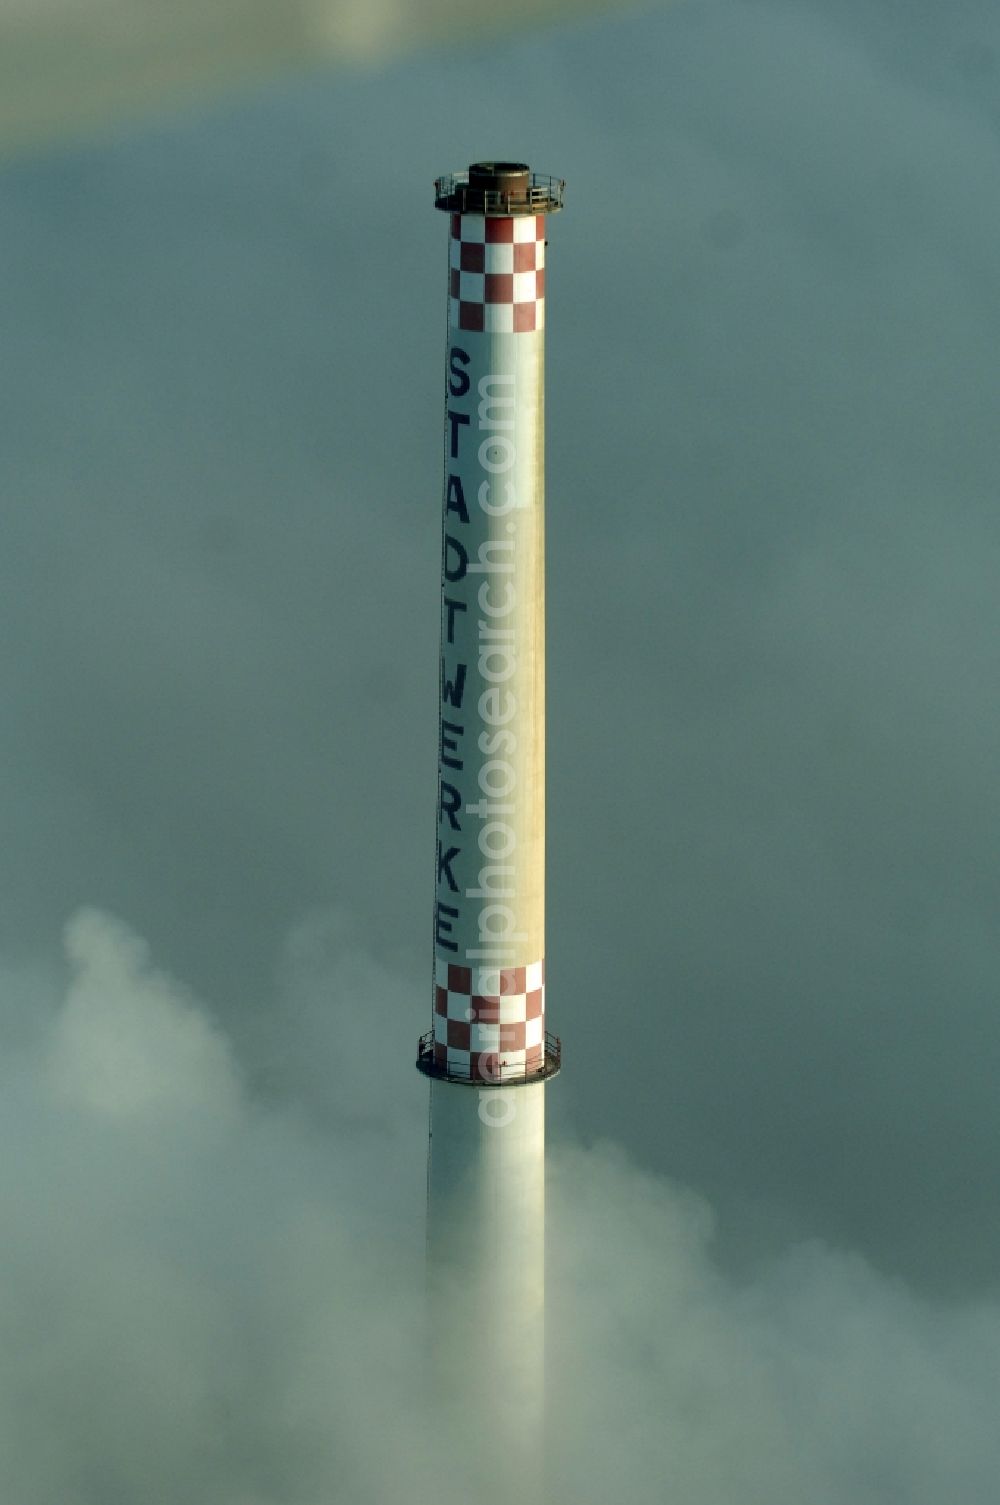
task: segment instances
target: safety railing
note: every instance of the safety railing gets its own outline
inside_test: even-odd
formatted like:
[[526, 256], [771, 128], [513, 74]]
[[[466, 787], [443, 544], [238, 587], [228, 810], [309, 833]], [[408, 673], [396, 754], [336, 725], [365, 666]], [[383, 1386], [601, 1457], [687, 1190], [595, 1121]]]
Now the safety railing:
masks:
[[470, 212], [503, 215], [521, 215], [531, 213], [556, 212], [563, 207], [565, 180], [545, 174], [531, 172], [527, 186], [518, 185], [512, 192], [499, 189], [487, 189], [479, 185], [470, 185], [468, 171], [445, 175], [435, 180], [435, 203], [437, 208], [460, 213]]
[[561, 1065], [561, 1039], [548, 1031], [544, 1036], [544, 1050], [541, 1064], [527, 1072], [523, 1064], [505, 1064], [502, 1051], [490, 1054], [491, 1064], [484, 1068], [478, 1061], [475, 1068], [470, 1064], [467, 1068], [456, 1063], [446, 1064], [435, 1059], [435, 1039], [433, 1029], [420, 1037], [416, 1065], [421, 1072], [430, 1077], [484, 1087], [532, 1082], [548, 1078], [557, 1074]]

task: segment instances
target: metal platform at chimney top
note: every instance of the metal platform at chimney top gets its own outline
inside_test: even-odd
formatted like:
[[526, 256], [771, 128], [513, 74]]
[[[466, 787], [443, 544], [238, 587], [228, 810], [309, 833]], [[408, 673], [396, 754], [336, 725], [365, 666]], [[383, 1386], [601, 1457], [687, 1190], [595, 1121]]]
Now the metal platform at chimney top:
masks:
[[557, 212], [563, 208], [565, 180], [550, 175], [528, 171], [508, 176], [499, 172], [493, 180], [484, 176], [470, 183], [470, 171], [446, 174], [435, 180], [435, 208], [456, 213], [477, 213], [492, 216], [515, 216]]

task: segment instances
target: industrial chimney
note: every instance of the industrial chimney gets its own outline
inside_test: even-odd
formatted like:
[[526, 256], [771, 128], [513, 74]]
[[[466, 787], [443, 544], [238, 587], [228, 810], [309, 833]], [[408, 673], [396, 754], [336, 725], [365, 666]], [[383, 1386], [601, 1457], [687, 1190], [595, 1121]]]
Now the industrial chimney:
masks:
[[540, 1438], [543, 1375], [545, 1086], [560, 1066], [560, 1042], [545, 1030], [545, 953], [544, 342], [547, 215], [562, 208], [564, 183], [512, 162], [482, 162], [436, 181], [436, 206], [450, 216], [444, 445], [439, 751], [432, 1028], [420, 1041], [417, 1066], [430, 1080], [427, 1249], [432, 1318], [441, 1371], [476, 1389], [498, 1438], [512, 1437], [526, 1468]]

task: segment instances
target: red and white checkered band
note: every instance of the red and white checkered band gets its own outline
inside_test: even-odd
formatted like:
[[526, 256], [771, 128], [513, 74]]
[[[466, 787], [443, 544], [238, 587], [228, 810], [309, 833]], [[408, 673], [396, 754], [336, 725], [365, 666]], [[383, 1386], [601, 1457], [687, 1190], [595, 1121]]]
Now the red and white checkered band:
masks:
[[449, 254], [450, 280], [450, 328], [494, 333], [529, 332], [544, 328], [544, 295], [545, 215], [498, 217], [473, 214], [452, 214]]
[[435, 964], [434, 1063], [453, 1077], [490, 1084], [527, 1079], [542, 1073], [545, 1057], [544, 994], [544, 959], [518, 968], [462, 967], [437, 956]]

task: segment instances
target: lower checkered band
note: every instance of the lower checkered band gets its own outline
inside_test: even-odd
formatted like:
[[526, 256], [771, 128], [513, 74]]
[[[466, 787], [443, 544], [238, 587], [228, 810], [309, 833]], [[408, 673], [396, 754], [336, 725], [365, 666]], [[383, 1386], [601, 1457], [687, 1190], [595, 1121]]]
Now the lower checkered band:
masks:
[[544, 996], [544, 960], [513, 968], [465, 967], [437, 958], [435, 971], [434, 1064], [451, 1075], [487, 1084], [528, 1078], [542, 1072], [545, 1060]]
[[472, 214], [452, 214], [449, 262], [450, 328], [493, 333], [513, 333], [537, 331], [544, 327], [545, 215], [500, 217]]

